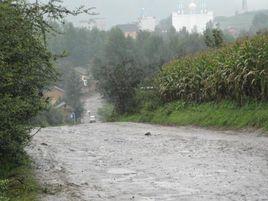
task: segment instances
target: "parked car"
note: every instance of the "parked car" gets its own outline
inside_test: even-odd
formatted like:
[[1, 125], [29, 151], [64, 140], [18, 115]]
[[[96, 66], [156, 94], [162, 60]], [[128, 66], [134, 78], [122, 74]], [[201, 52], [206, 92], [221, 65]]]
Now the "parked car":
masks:
[[96, 121], [96, 120], [95, 116], [90, 116], [90, 121], [88, 122], [93, 123], [97, 122]]

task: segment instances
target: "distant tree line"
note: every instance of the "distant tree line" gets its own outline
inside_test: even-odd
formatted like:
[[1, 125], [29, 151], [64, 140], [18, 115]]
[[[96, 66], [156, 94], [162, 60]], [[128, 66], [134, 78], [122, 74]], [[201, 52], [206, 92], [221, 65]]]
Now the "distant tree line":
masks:
[[[100, 91], [108, 101], [114, 104], [117, 112], [122, 113], [128, 112], [135, 108], [135, 98], [133, 98], [135, 91], [138, 87], [143, 87], [150, 86], [152, 78], [159, 72], [164, 64], [172, 60], [202, 51], [211, 48], [221, 48], [225, 43], [234, 42], [235, 38], [209, 23], [203, 34], [195, 33], [189, 33], [185, 28], [178, 32], [173, 28], [170, 22], [170, 18], [160, 22], [155, 32], [139, 32], [136, 39], [129, 37], [126, 38], [121, 30], [117, 28], [113, 28], [109, 31], [102, 31], [95, 29], [90, 30], [85, 28], [74, 27], [72, 23], [67, 23], [61, 26], [57, 24], [53, 23], [53, 25], [59, 32], [64, 33], [54, 36], [49, 35], [49, 47], [53, 53], [57, 53], [66, 50], [68, 56], [61, 61], [70, 66], [81, 66], [87, 68], [98, 82], [98, 86]], [[259, 15], [255, 16], [250, 30], [246, 35], [254, 35], [261, 29], [262, 31], [268, 22], [264, 20], [267, 16]], [[64, 75], [65, 70], [63, 66], [61, 69]]]
[[126, 38], [120, 29], [114, 28], [107, 32], [94, 29], [91, 30], [83, 28], [74, 27], [71, 23], [67, 23], [61, 26], [57, 24], [53, 23], [54, 27], [63, 34], [53, 35], [48, 36], [49, 40], [49, 49], [56, 54], [66, 50], [68, 57], [61, 60], [61, 73], [65, 75], [68, 68], [63, 66], [80, 66], [88, 68], [98, 82], [99, 89], [106, 99], [114, 104], [118, 113], [124, 113], [130, 111], [133, 106], [133, 96], [136, 88], [140, 85], [150, 85], [151, 78], [161, 69], [162, 65], [172, 59], [203, 50], [207, 48], [202, 35], [197, 33], [188, 33], [185, 28], [181, 32], [177, 32], [172, 28], [166, 32], [139, 32], [136, 39], [129, 37]]

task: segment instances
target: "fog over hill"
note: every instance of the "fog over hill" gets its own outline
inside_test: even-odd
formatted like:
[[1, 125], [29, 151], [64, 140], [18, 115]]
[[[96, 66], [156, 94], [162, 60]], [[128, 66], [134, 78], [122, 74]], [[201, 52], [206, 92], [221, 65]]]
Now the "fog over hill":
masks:
[[[177, 10], [179, 0], [74, 0], [64, 0], [65, 5], [71, 8], [77, 7], [80, 5], [85, 5], [89, 7], [96, 6], [96, 11], [100, 15], [97, 17], [105, 18], [107, 23], [107, 27], [110, 27], [116, 24], [131, 22], [135, 21], [141, 13], [144, 7], [146, 15], [155, 16], [159, 20], [168, 17], [173, 11]], [[240, 10], [242, 6], [242, 0], [206, 0], [208, 10], [213, 10], [216, 16], [227, 16], [234, 15], [235, 11]], [[250, 11], [251, 10], [268, 9], [268, 0], [248, 0], [248, 6]], [[91, 18], [88, 16], [80, 16], [70, 20], [77, 23], [81, 20]], [[191, 0], [181, 0], [187, 5]], [[194, 1], [198, 3], [198, 0]]]

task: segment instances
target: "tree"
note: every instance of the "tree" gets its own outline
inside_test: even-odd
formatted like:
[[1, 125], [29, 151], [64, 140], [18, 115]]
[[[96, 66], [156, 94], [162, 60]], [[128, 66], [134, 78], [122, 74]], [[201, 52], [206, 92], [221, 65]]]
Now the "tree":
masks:
[[203, 34], [204, 34], [204, 40], [207, 46], [207, 47], [214, 48], [218, 48], [222, 46], [224, 42], [223, 37], [223, 32], [218, 28], [212, 28], [212, 27], [208, 25], [206, 29]]
[[0, 3], [0, 95], [0, 162], [1, 166], [11, 162], [18, 163], [23, 155], [25, 145], [31, 140], [30, 131], [33, 129], [30, 123], [32, 118], [36, 116], [38, 112], [44, 109], [47, 103], [43, 96], [42, 92], [53, 82], [57, 79], [57, 73], [53, 65], [55, 57], [47, 50], [46, 43], [46, 33], [51, 31], [51, 27], [46, 20], [50, 17], [58, 21], [67, 14], [71, 14], [76, 15], [82, 12], [88, 11], [81, 8], [75, 11], [70, 11], [60, 5], [58, 0], [50, 1], [46, 4], [40, 4], [36, 3], [32, 4], [26, 2], [22, 0], [5, 0]]
[[49, 34], [48, 41], [48, 47], [54, 54], [58, 54], [64, 51], [69, 55], [61, 59], [59, 63], [68, 63], [73, 66], [88, 66], [94, 57], [99, 55], [106, 39], [107, 35], [105, 31], [101, 31], [95, 28], [91, 30], [74, 26], [73, 24], [68, 22], [62, 25], [57, 23], [51, 23], [52, 26], [62, 34]]
[[56, 73], [52, 63], [52, 55], [49, 53], [41, 42], [39, 38], [42, 35], [37, 33], [31, 27], [35, 21], [31, 21], [29, 17], [24, 15], [23, 11], [18, 7], [14, 7], [9, 1], [0, 4], [1, 11], [0, 16], [0, 91], [0, 103], [1, 107], [0, 112], [0, 125], [1, 129], [0, 134], [0, 161], [3, 162], [2, 160], [14, 159], [23, 153], [23, 148], [30, 139], [29, 133], [31, 128], [28, 122], [33, 117], [43, 108], [45, 103], [42, 97], [42, 92], [51, 82], [56, 80]]
[[142, 79], [142, 71], [136, 63], [132, 45], [133, 45], [130, 38], [125, 38], [121, 30], [115, 28], [110, 31], [108, 39], [103, 52], [103, 57], [96, 59], [95, 58], [93, 72], [95, 78], [98, 82], [99, 88], [102, 94], [111, 102], [115, 105], [116, 112], [120, 114], [127, 112], [131, 109], [135, 89], [138, 85]]
[[71, 106], [75, 112], [76, 118], [81, 118], [81, 117], [83, 110], [83, 106], [81, 102], [82, 92], [82, 88], [80, 80], [80, 78], [73, 69], [69, 72], [69, 73], [66, 80], [64, 81], [66, 82], [65, 87], [65, 92], [66, 92], [64, 100], [65, 99], [67, 103], [67, 104]]

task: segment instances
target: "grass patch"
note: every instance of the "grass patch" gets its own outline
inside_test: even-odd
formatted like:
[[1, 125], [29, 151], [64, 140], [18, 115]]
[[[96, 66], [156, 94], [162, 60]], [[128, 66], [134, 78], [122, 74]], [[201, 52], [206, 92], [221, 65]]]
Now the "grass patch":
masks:
[[1, 165], [0, 168], [0, 201], [33, 201], [38, 200], [38, 194], [40, 189], [38, 183], [35, 178], [32, 168], [32, 164], [30, 159], [29, 158], [25, 158], [19, 165], [17, 164], [9, 164]]
[[122, 116], [117, 120], [122, 121], [143, 122], [159, 124], [166, 125], [175, 125], [180, 126], [189, 125], [193, 125], [205, 127], [212, 127], [230, 129], [237, 129], [248, 128], [263, 129], [268, 131], [268, 103], [248, 103], [242, 107], [238, 107], [238, 106], [231, 102], [213, 103], [193, 104], [189, 104], [182, 102], [173, 102], [160, 107], [154, 111], [141, 110], [138, 114], [126, 115]]
[[105, 122], [106, 121], [113, 121], [115, 117], [113, 116], [115, 115], [114, 111], [114, 107], [113, 105], [109, 103], [105, 103], [102, 108], [99, 108], [97, 112], [100, 117], [100, 120]]

